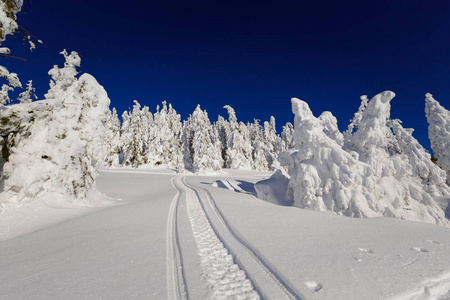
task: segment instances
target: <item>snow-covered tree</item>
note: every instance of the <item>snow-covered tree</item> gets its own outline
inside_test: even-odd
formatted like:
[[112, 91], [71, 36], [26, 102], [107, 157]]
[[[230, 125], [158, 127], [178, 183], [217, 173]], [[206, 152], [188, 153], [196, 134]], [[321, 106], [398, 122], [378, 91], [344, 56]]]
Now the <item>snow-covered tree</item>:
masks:
[[181, 116], [174, 110], [171, 104], [167, 105], [166, 101], [163, 100], [161, 110], [158, 104], [156, 113], [153, 115], [153, 121], [150, 128], [150, 136], [148, 144], [148, 148], [146, 154], [148, 162], [152, 165], [165, 165], [170, 168], [175, 168], [180, 172], [184, 172], [184, 164], [181, 138], [182, 132]]
[[252, 165], [252, 151], [250, 141], [250, 136], [246, 126], [243, 122], [238, 123], [237, 119], [236, 114], [233, 108], [228, 105], [223, 107], [228, 110], [229, 117], [228, 121], [229, 125], [229, 135], [227, 139], [227, 160], [227, 167], [233, 169], [241, 168], [250, 169]]
[[[292, 100], [295, 117], [294, 148], [281, 154], [279, 159], [283, 165], [287, 166], [289, 176], [288, 193], [296, 206], [317, 210], [330, 210], [340, 214], [359, 217], [386, 216], [450, 226], [450, 222], [445, 216], [443, 209], [432, 197], [447, 195], [450, 190], [444, 181], [443, 172], [431, 162], [430, 157], [412, 136], [412, 130], [404, 129], [398, 120], [390, 120], [390, 102], [395, 94], [388, 91], [372, 97], [365, 108], [365, 97], [359, 112], [356, 131], [347, 131], [344, 149], [342, 145], [342, 137], [336, 132], [337, 126], [333, 116], [328, 113], [318, 118], [314, 117], [306, 102], [296, 99]], [[270, 190], [263, 187], [261, 182], [259, 190]]]
[[264, 122], [264, 137], [266, 145], [266, 161], [267, 159], [269, 169], [271, 169], [274, 162], [275, 162], [282, 147], [281, 137], [277, 135], [276, 130], [275, 118], [272, 115], [270, 118], [270, 122]]
[[131, 142], [132, 138], [132, 134], [130, 129], [131, 125], [131, 120], [130, 115], [128, 111], [124, 111], [121, 116], [122, 120], [122, 124], [120, 132], [120, 141], [121, 149], [119, 157], [119, 161], [121, 165], [122, 164], [126, 166], [130, 166], [131, 164], [130, 150], [129, 146]]
[[[450, 194], [450, 188], [445, 184], [446, 180], [446, 172], [443, 170], [431, 160], [431, 156], [413, 136], [413, 129], [403, 127], [400, 120], [396, 119], [388, 121], [394, 133], [396, 141], [396, 147], [398, 150], [399, 155], [393, 157], [396, 172], [394, 175], [398, 181], [406, 180], [406, 177], [412, 177], [411, 180], [417, 180], [422, 186], [423, 191], [432, 196], [441, 196]], [[428, 196], [424, 195], [417, 197], [423, 198]]]
[[287, 122], [285, 126], [282, 127], [281, 140], [282, 138], [282, 148], [280, 152], [282, 152], [292, 148], [293, 146], [294, 148], [294, 128], [292, 124], [293, 123]]
[[[16, 21], [17, 17], [17, 13], [21, 10], [23, 4], [23, 0], [18, 1], [12, 0], [5, 0], [0, 2], [0, 44], [5, 40], [7, 36], [15, 33], [18, 28], [18, 25]], [[17, 87], [23, 87], [19, 79], [17, 74], [9, 71], [6, 67], [0, 65], [0, 76], [6, 79], [8, 83], [2, 85], [0, 92], [0, 107], [7, 104], [11, 101], [9, 95], [9, 91], [13, 91]], [[0, 57], [4, 57], [10, 53], [10, 49], [5, 47], [0, 47]]]
[[148, 137], [149, 133], [149, 121], [147, 117], [148, 108], [141, 109], [141, 106], [137, 100], [134, 100], [133, 108], [130, 115], [129, 134], [129, 141], [127, 145], [128, 151], [128, 158], [127, 156], [128, 161], [132, 166], [137, 167], [146, 164], [147, 160], [144, 154], [147, 146]]
[[[4, 152], [6, 162], [3, 168], [3, 182], [4, 189], [0, 196], [0, 202], [11, 204], [21, 202], [48, 194], [57, 199], [62, 197], [70, 202], [84, 202], [87, 196], [101, 195], [96, 191], [95, 180], [97, 173], [95, 167], [96, 163], [95, 154], [101, 151], [105, 134], [105, 124], [110, 101], [103, 87], [90, 74], [84, 74], [78, 79], [74, 78], [70, 86], [65, 86], [60, 83], [54, 78], [52, 89], [55, 94], [64, 95], [64, 99], [57, 98], [49, 100], [13, 105], [2, 111], [2, 118], [9, 118], [9, 126], [2, 128], [2, 132], [9, 132], [8, 138], [11, 142]], [[57, 88], [64, 87], [64, 91]]]
[[[394, 137], [391, 129], [387, 124], [390, 117], [390, 102], [395, 96], [394, 92], [386, 91], [375, 96], [368, 102], [367, 106], [362, 112], [361, 120], [359, 122], [357, 129], [352, 135], [348, 137], [348, 142], [345, 146], [348, 150], [357, 152], [361, 161], [367, 163], [371, 166], [375, 176], [379, 179], [384, 176], [392, 175], [395, 172], [393, 164], [389, 159], [391, 153], [387, 149], [393, 149]], [[366, 100], [362, 96], [362, 103], [360, 109]]]
[[322, 121], [314, 116], [306, 102], [292, 98], [292, 109], [295, 116], [295, 132], [294, 139], [295, 147], [282, 154], [279, 159], [282, 164], [288, 167], [288, 173], [290, 177], [288, 193], [294, 202], [296, 206], [316, 210], [329, 210], [349, 216], [368, 217], [377, 215], [370, 207], [366, 198], [369, 194], [368, 189], [369, 182], [365, 182], [364, 175], [371, 172], [369, 167], [362, 164], [350, 154], [342, 149], [340, 145], [326, 134]]
[[221, 167], [227, 167], [229, 163], [227, 154], [228, 150], [228, 141], [230, 137], [230, 131], [231, 129], [229, 124], [227, 120], [226, 120], [221, 116], [219, 114], [217, 122], [214, 123], [214, 129], [217, 133], [217, 136], [220, 143], [221, 153], [222, 158], [223, 162], [223, 166]]
[[189, 118], [186, 132], [189, 137], [188, 139], [189, 147], [192, 159], [192, 164], [194, 172], [201, 174], [203, 174], [209, 171], [219, 171], [221, 168], [223, 163], [220, 150], [219, 141], [215, 140], [212, 125], [209, 119], [206, 111], [202, 111], [199, 104], [193, 113]]
[[28, 103], [32, 102], [33, 99], [31, 98], [37, 99], [37, 97], [35, 93], [35, 89], [32, 84], [32, 80], [29, 80], [26, 86], [26, 88], [23, 92], [19, 94], [18, 99], [20, 103]]
[[255, 119], [253, 123], [248, 126], [250, 128], [252, 148], [253, 150], [252, 158], [253, 164], [253, 169], [261, 171], [265, 171], [269, 170], [269, 163], [267, 159], [269, 150], [267, 143], [264, 138], [264, 132], [263, 127], [259, 124], [259, 120]]
[[51, 76], [50, 87], [49, 91], [44, 95], [46, 99], [60, 99], [65, 100], [66, 98], [68, 89], [76, 82], [76, 76], [79, 72], [75, 68], [80, 67], [81, 59], [76, 51], [72, 51], [70, 56], [65, 49], [59, 53], [65, 56], [65, 60], [64, 67], [60, 68], [56, 65], [47, 73]]
[[121, 125], [117, 112], [115, 108], [113, 108], [112, 112], [110, 111], [107, 118], [105, 125], [106, 129], [105, 138], [105, 142], [103, 148], [103, 164], [108, 167], [116, 165], [119, 165], [119, 158], [121, 151], [120, 133]]
[[433, 97], [430, 93], [426, 93], [425, 106], [426, 117], [429, 125], [428, 128], [428, 134], [432, 150], [437, 163], [443, 170], [447, 172], [447, 183], [450, 184], [450, 112], [442, 106]]
[[367, 96], [368, 95], [363, 95], [359, 98], [361, 99], [361, 103], [358, 109], [358, 110], [354, 115], [353, 119], [350, 120], [350, 124], [348, 125], [348, 129], [343, 133], [345, 142], [350, 142], [347, 140], [351, 138], [353, 133], [357, 130], [360, 122], [363, 116], [363, 112], [365, 109], [369, 100]]

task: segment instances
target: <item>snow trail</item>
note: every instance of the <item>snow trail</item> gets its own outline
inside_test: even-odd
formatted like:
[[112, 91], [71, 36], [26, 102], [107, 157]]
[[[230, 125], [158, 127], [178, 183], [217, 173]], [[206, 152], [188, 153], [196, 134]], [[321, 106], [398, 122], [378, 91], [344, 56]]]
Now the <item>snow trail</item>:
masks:
[[206, 280], [210, 287], [213, 299], [260, 299], [258, 292], [254, 289], [251, 281], [246, 278], [246, 272], [233, 262], [233, 257], [225, 247], [212, 227], [206, 214], [202, 206], [193, 189], [184, 184], [181, 177], [175, 177], [173, 182], [186, 193], [186, 199], [187, 209], [193, 232], [198, 248]]
[[444, 300], [450, 299], [450, 273], [441, 275], [439, 278], [429, 279], [424, 282], [414, 290], [401, 296], [394, 297], [389, 300], [425, 300], [429, 299]]
[[[300, 293], [296, 293], [277, 272], [264, 261], [255, 249], [246, 241], [244, 237], [227, 223], [220, 211], [217, 207], [210, 193], [205, 189], [194, 186], [188, 183], [185, 176], [182, 180], [185, 186], [194, 191], [207, 217], [212, 222], [212, 217], [223, 226], [219, 226], [214, 227], [214, 222], [211, 224], [222, 239], [223, 243], [230, 249], [248, 273], [249, 277], [264, 299], [301, 299]], [[199, 189], [203, 193], [199, 194]]]
[[180, 189], [176, 186], [174, 182], [178, 177], [173, 177], [171, 181], [172, 185], [177, 189], [177, 193], [174, 197], [170, 206], [167, 224], [167, 231], [166, 235], [167, 239], [166, 253], [167, 267], [167, 285], [168, 299], [172, 299], [183, 300], [188, 298], [187, 288], [183, 272], [183, 266], [181, 258], [181, 254], [179, 245], [177, 227], [177, 212], [179, 199], [181, 195]]

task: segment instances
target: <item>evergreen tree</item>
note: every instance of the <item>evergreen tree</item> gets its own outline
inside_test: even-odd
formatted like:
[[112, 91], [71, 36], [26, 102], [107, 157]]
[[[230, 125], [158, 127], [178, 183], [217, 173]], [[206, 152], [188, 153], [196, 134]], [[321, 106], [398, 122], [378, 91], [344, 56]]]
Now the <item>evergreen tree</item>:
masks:
[[120, 120], [119, 120], [117, 112], [114, 107], [113, 110], [108, 113], [108, 117], [105, 125], [106, 129], [104, 149], [104, 157], [103, 161], [105, 166], [119, 165], [119, 156], [121, 152], [120, 134], [121, 124]]
[[219, 171], [223, 163], [222, 160], [218, 141], [214, 141], [213, 130], [212, 126], [206, 111], [202, 111], [199, 104], [188, 120], [188, 126], [190, 149], [194, 172], [201, 174], [211, 171]]
[[27, 84], [26, 88], [23, 92], [19, 94], [18, 99], [20, 103], [28, 103], [32, 102], [32, 98], [38, 99], [37, 98], [37, 96], [35, 94], [35, 89], [32, 85], [32, 80], [29, 80]]
[[428, 128], [428, 134], [432, 150], [437, 163], [447, 174], [447, 183], [450, 184], [450, 111], [441, 106], [438, 101], [435, 100], [431, 94], [426, 93], [425, 106], [426, 117], [429, 125]]
[[124, 111], [122, 115], [122, 124], [120, 133], [120, 137], [121, 153], [119, 157], [119, 162], [124, 165], [127, 166], [131, 166], [132, 162], [131, 151], [130, 145], [133, 137], [132, 138], [131, 125], [131, 118], [130, 114], [126, 111]]
[[59, 53], [65, 56], [65, 60], [64, 67], [60, 68], [56, 65], [47, 73], [51, 76], [50, 87], [49, 91], [44, 95], [46, 99], [61, 99], [66, 100], [68, 88], [72, 86], [76, 80], [76, 76], [79, 72], [75, 69], [80, 66], [81, 60], [77, 52], [73, 51], [69, 55], [65, 49]]
[[292, 124], [293, 123], [287, 122], [285, 126], [282, 127], [281, 140], [282, 138], [282, 148], [280, 152], [280, 153], [294, 147], [294, 128]]
[[227, 139], [227, 148], [226, 152], [227, 160], [227, 167], [233, 169], [241, 168], [245, 168], [250, 169], [252, 165], [251, 159], [252, 151], [250, 143], [250, 137], [248, 131], [245, 124], [241, 122], [241, 124], [237, 122], [237, 118], [234, 109], [228, 105], [224, 106], [224, 108], [227, 109], [229, 116], [228, 122], [229, 126], [229, 135]]

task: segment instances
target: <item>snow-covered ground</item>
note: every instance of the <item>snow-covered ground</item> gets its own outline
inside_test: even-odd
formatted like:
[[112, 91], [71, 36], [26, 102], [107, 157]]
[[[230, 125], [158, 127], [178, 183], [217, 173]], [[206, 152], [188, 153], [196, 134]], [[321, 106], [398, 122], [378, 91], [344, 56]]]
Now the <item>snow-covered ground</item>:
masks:
[[48, 199], [0, 215], [0, 294], [2, 299], [200, 299], [211, 297], [222, 298], [311, 299], [450, 299], [450, 230], [444, 227], [389, 218], [357, 219], [274, 204], [256, 198], [253, 184], [272, 174], [249, 171], [227, 171], [222, 174], [203, 176], [179, 175], [163, 169], [141, 170], [115, 169], [101, 172], [96, 181], [99, 189], [114, 200], [94, 208], [61, 206]]

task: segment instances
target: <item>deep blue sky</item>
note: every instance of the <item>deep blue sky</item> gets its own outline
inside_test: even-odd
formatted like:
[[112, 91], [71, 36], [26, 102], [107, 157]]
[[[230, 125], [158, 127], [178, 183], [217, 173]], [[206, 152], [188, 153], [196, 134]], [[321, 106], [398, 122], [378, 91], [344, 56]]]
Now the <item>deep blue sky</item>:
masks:
[[45, 42], [45, 46], [30, 53], [18, 37], [10, 37], [3, 45], [11, 47], [13, 54], [26, 57], [29, 61], [3, 60], [2, 64], [20, 75], [23, 82], [32, 78], [41, 98], [48, 88], [49, 77], [46, 72], [55, 64], [62, 65], [63, 57], [58, 54], [62, 49], [75, 50], [82, 56], [82, 71], [94, 75], [105, 88], [119, 113], [131, 106], [134, 98], [154, 111], [157, 104], [164, 100], [169, 101], [185, 120], [198, 104], [208, 111], [211, 120], [215, 122], [218, 114], [228, 116], [222, 106], [228, 104], [235, 108], [239, 121], [251, 121], [255, 118], [267, 121], [271, 115], [275, 116], [278, 126], [293, 121], [290, 105], [290, 97], [297, 97], [308, 102], [316, 116], [328, 109], [338, 118], [341, 129], [345, 129], [360, 103], [359, 95], [366, 94], [371, 96], [388, 89], [398, 94], [392, 102], [392, 117], [401, 119], [406, 127], [416, 128], [415, 135], [424, 146], [429, 147], [424, 109], [424, 94], [430, 91], [440, 103], [450, 110], [450, 1], [246, 1], [115, 1], [93, 0], [60, 1], [25, 0], [23, 11], [18, 20], [21, 25]]

